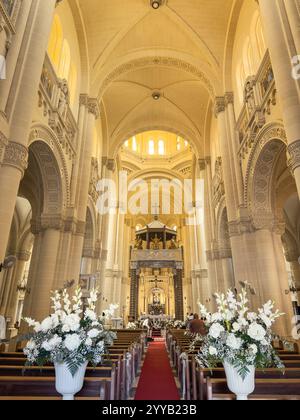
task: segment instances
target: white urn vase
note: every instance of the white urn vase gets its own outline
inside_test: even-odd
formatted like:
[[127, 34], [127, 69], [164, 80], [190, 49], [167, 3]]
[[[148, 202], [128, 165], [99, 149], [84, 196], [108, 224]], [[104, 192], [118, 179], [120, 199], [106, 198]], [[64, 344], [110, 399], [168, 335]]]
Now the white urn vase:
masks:
[[76, 394], [81, 391], [83, 387], [85, 375], [88, 363], [88, 361], [80, 366], [78, 370], [73, 377], [66, 363], [55, 363], [56, 383], [56, 388], [57, 392], [63, 396], [63, 400], [67, 401], [68, 400], [74, 400]]
[[249, 396], [254, 392], [255, 388], [255, 370], [256, 370], [254, 366], [248, 366], [248, 370], [249, 372], [245, 378], [243, 379], [239, 373], [239, 371], [228, 362], [224, 362], [224, 366], [226, 374], [228, 387], [230, 391], [236, 395], [238, 401], [247, 401]]

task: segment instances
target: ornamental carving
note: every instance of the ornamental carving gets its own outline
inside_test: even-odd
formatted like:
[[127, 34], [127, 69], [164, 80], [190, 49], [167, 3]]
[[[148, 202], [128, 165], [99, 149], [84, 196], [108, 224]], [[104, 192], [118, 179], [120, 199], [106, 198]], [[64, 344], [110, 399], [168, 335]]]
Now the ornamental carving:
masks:
[[275, 189], [273, 185], [273, 174], [279, 157], [284, 151], [286, 147], [286, 136], [283, 127], [271, 125], [264, 128], [258, 137], [255, 145], [251, 153], [246, 174], [245, 191], [245, 201], [251, 213], [254, 225], [256, 229], [268, 229], [280, 233], [282, 229], [276, 220], [276, 214], [273, 206]]
[[215, 209], [225, 195], [225, 189], [223, 175], [222, 162], [222, 158], [218, 157], [215, 164], [215, 174], [212, 181], [213, 197], [213, 205]]
[[226, 106], [226, 104], [225, 97], [216, 97], [215, 100], [215, 116], [217, 117], [220, 113], [225, 112]]
[[2, 164], [7, 166], [11, 166], [14, 167], [19, 170], [24, 174], [25, 170], [27, 169], [28, 163], [28, 149], [24, 146], [18, 143], [13, 142], [9, 142], [6, 147], [4, 152], [4, 156]]
[[91, 197], [94, 203], [96, 204], [99, 197], [99, 193], [97, 190], [97, 185], [100, 178], [100, 176], [99, 169], [100, 171], [98, 159], [94, 158], [92, 158], [91, 167], [91, 171], [89, 189], [89, 194]]
[[300, 167], [300, 140], [294, 142], [288, 146], [288, 165], [292, 172], [293, 173], [294, 173], [296, 169]]
[[90, 98], [89, 97], [87, 106], [88, 108], [88, 112], [93, 115], [94, 115], [95, 119], [98, 119], [100, 116], [100, 110], [98, 100], [95, 98]]

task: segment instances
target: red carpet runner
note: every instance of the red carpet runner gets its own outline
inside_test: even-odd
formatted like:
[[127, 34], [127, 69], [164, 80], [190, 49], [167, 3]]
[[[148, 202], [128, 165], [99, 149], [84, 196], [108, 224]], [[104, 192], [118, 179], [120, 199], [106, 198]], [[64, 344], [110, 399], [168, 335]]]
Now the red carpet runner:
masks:
[[161, 341], [154, 341], [156, 342], [150, 343], [142, 371], [140, 380], [138, 386], [135, 399], [145, 401], [161, 401], [165, 400], [170, 401], [174, 400], [176, 401], [180, 400], [179, 394], [171, 368], [170, 363], [165, 345], [165, 342]]

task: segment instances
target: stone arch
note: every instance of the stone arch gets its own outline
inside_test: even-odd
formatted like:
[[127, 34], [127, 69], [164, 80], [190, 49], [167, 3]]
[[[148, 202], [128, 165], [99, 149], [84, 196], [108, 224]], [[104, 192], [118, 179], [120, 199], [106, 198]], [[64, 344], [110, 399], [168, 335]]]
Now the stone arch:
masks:
[[90, 208], [91, 207], [87, 207], [86, 218], [85, 233], [84, 240], [83, 253], [83, 257], [91, 258], [93, 256], [95, 241], [95, 222], [93, 217], [93, 213]]
[[226, 205], [225, 200], [225, 196], [222, 200], [218, 209], [217, 220], [217, 238], [218, 244], [221, 250], [231, 250], [230, 236], [229, 231], [228, 218]]
[[32, 143], [29, 148], [29, 153], [32, 153], [37, 163], [42, 179], [42, 184], [43, 188], [42, 190], [43, 206], [42, 210], [43, 214], [48, 215], [52, 214], [61, 215], [64, 205], [64, 198], [61, 172], [57, 161], [52, 151], [46, 143], [38, 140]]
[[256, 228], [263, 228], [267, 226], [273, 225], [276, 215], [276, 210], [274, 207], [275, 199], [274, 176], [277, 162], [282, 154], [286, 150], [287, 142], [285, 131], [281, 123], [275, 123], [265, 126], [258, 135], [251, 153], [247, 169], [245, 187], [245, 201], [252, 216], [254, 224]]
[[40, 124], [34, 124], [32, 127], [29, 138], [29, 148], [36, 142], [42, 143], [45, 145], [44, 150], [44, 154], [48, 154], [45, 147], [48, 147], [48, 153], [53, 156], [50, 160], [52, 159], [52, 163], [54, 167], [56, 167], [55, 171], [57, 173], [57, 177], [61, 180], [61, 187], [62, 201], [63, 207], [68, 207], [70, 204], [70, 198], [71, 194], [70, 189], [70, 180], [68, 167], [65, 156], [60, 144], [59, 140], [53, 131], [47, 126]]

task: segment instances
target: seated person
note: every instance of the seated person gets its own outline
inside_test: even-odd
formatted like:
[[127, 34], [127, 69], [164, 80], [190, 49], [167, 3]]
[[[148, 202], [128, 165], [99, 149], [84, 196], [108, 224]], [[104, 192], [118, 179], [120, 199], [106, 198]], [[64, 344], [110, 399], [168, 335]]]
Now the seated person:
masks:
[[192, 334], [199, 334], [203, 336], [204, 336], [207, 334], [207, 330], [204, 322], [201, 318], [200, 320], [198, 313], [194, 315], [194, 320], [191, 321], [189, 325], [189, 329]]

